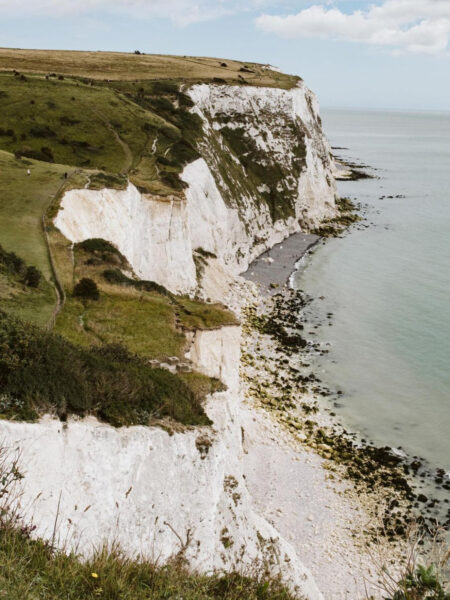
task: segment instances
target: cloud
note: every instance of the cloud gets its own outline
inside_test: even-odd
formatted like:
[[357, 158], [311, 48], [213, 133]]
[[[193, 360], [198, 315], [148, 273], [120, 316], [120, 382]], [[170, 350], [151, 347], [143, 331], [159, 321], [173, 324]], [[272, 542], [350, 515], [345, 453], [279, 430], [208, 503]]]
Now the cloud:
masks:
[[21, 0], [14, 2], [10, 0], [0, 0], [0, 15], [16, 17], [30, 16], [61, 17], [71, 17], [98, 13], [109, 14], [120, 14], [140, 18], [167, 18], [179, 25], [187, 25], [191, 23], [208, 20], [242, 11], [242, 3], [237, 0]]
[[286, 6], [286, 2], [290, 5], [290, 0], [248, 0], [244, 2], [240, 0], [14, 0], [0, 0], [0, 16], [21, 17], [43, 16], [61, 18], [97, 14], [118, 14], [142, 19], [165, 18], [178, 25], [184, 26], [192, 23], [211, 20], [230, 15], [249, 12], [257, 10], [262, 10], [266, 7]]
[[389, 48], [396, 53], [418, 53], [435, 55], [447, 53], [450, 33], [450, 0], [385, 0], [382, 4], [372, 5], [367, 9], [346, 13], [333, 6], [314, 5], [295, 14], [284, 16], [264, 14], [256, 19], [257, 27], [264, 31], [278, 34], [288, 38], [303, 37], [317, 37], [365, 43]]

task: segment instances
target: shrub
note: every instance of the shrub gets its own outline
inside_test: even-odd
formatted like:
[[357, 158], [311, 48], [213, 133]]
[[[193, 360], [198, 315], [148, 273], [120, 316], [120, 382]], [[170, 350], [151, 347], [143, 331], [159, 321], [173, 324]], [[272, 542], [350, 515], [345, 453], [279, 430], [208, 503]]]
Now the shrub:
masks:
[[29, 134], [31, 137], [40, 138], [51, 138], [56, 136], [56, 133], [47, 125], [35, 125], [29, 130]]
[[152, 84], [152, 94], [174, 94], [178, 92], [178, 85], [174, 83], [167, 81], [157, 81]]
[[73, 295], [87, 300], [99, 300], [100, 294], [96, 283], [92, 279], [88, 278], [82, 278], [75, 286], [73, 291]]
[[178, 100], [180, 108], [181, 107], [187, 108], [191, 108], [194, 106], [194, 102], [192, 100], [188, 95], [181, 92], [180, 91], [177, 95]]
[[26, 266], [24, 261], [13, 252], [7, 252], [0, 244], [0, 267], [2, 267], [8, 272], [15, 275], [23, 275], [25, 272]]
[[32, 266], [28, 266], [26, 272], [24, 280], [25, 284], [30, 287], [34, 288], [38, 288], [40, 283], [41, 277], [41, 273], [36, 267]]
[[54, 162], [53, 155], [51, 149], [46, 147], [41, 148], [41, 151], [35, 150], [28, 146], [23, 146], [14, 152], [15, 157], [18, 158], [25, 157], [41, 161], [48, 162]]
[[75, 247], [84, 250], [88, 252], [107, 252], [117, 254], [121, 256], [120, 252], [114, 245], [107, 241], [101, 238], [91, 238], [75, 244]]
[[126, 189], [128, 183], [128, 179], [125, 175], [106, 173], [97, 173], [92, 175], [91, 174], [89, 189], [102, 189], [107, 188], [122, 189]]
[[166, 296], [170, 297], [174, 296], [165, 287], [152, 281], [142, 280], [134, 280], [128, 277], [119, 269], [109, 269], [102, 272], [103, 277], [111, 284], [121, 285], [133, 287], [137, 289], [149, 292], [153, 291]]
[[183, 181], [179, 177], [178, 173], [173, 172], [169, 172], [165, 171], [167, 172], [162, 172], [160, 177], [162, 182], [168, 186], [176, 190], [181, 190], [186, 188], [187, 184]]
[[[200, 157], [200, 154], [193, 147], [190, 143], [182, 139], [175, 143], [172, 147], [170, 151], [171, 156], [173, 157], [174, 161], [178, 166], [182, 167], [191, 162], [192, 162]], [[162, 161], [158, 159], [160, 163]]]
[[41, 153], [47, 162], [54, 162], [54, 157], [51, 148], [47, 147], [43, 146], [45, 147], [41, 147]]
[[210, 423], [202, 408], [200, 401], [182, 379], [163, 369], [153, 369], [143, 360], [117, 345], [97, 347], [86, 349], [74, 345], [55, 334], [24, 323], [0, 310], [0, 388], [5, 395], [15, 399], [15, 403], [6, 403], [2, 411], [6, 418], [17, 420], [34, 420], [45, 412], [54, 411], [64, 420], [69, 413], [84, 416], [90, 413], [115, 426], [143, 424], [147, 425], [152, 419], [170, 417], [188, 425], [205, 425]]
[[176, 162], [174, 160], [170, 159], [165, 156], [157, 156], [157, 159], [156, 159], [159, 164], [165, 166], [172, 166], [172, 167], [176, 166]]

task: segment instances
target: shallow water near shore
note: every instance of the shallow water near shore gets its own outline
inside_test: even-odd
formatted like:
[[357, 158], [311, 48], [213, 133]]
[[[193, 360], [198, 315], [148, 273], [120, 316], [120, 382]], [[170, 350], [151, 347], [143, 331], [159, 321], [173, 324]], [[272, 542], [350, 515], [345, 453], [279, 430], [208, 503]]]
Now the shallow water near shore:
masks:
[[321, 323], [316, 329], [312, 325], [305, 330], [306, 337], [322, 343], [331, 352], [315, 359], [317, 371], [325, 384], [344, 393], [329, 400], [330, 404], [349, 426], [377, 444], [403, 448], [407, 453], [425, 458], [430, 467], [440, 467], [450, 472], [450, 113], [392, 113], [334, 110], [322, 110], [325, 131], [332, 145], [347, 148], [334, 151], [338, 156], [370, 165], [378, 178], [351, 182], [338, 182], [339, 194], [363, 203], [366, 228], [353, 227], [343, 238], [327, 240], [304, 259], [292, 283], [315, 298], [310, 308], [311, 318]]

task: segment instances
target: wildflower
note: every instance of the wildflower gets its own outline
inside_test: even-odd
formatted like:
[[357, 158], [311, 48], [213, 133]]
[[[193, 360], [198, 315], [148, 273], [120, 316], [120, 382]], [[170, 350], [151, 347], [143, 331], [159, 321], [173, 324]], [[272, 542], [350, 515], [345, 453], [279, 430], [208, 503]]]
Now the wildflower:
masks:
[[97, 578], [99, 577], [97, 573], [96, 572], [92, 572], [91, 575], [92, 578]]

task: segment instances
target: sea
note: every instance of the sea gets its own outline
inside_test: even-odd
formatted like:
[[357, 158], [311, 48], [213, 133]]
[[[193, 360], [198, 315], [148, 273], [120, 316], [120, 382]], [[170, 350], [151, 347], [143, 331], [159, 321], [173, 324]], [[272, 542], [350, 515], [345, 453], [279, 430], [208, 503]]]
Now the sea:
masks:
[[318, 326], [309, 328], [308, 335], [330, 353], [313, 358], [322, 381], [337, 393], [329, 401], [348, 426], [378, 445], [386, 445], [424, 459], [430, 468], [443, 468], [450, 474], [450, 113], [426, 112], [389, 112], [330, 109], [322, 111], [324, 130], [337, 156], [362, 165], [375, 178], [337, 183], [339, 195], [348, 197], [361, 206], [362, 221], [340, 238], [329, 239], [318, 246], [303, 259], [293, 278], [294, 286], [315, 298], [308, 309]]

